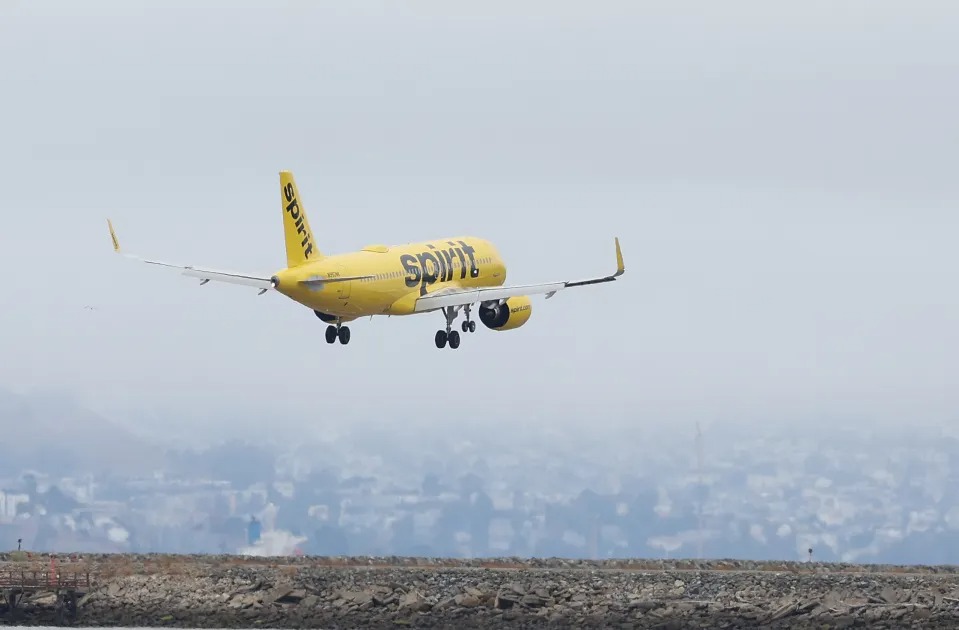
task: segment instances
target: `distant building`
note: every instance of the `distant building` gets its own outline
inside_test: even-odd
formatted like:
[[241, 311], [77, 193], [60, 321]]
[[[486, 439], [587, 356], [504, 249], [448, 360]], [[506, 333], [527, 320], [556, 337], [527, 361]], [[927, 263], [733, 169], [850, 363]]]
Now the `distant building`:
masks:
[[18, 507], [20, 504], [29, 505], [30, 501], [29, 495], [12, 493], [8, 492], [0, 491], [0, 524], [8, 524], [14, 521], [18, 513]]
[[260, 540], [261, 532], [261, 523], [253, 516], [251, 516], [248, 526], [248, 545], [254, 545]]

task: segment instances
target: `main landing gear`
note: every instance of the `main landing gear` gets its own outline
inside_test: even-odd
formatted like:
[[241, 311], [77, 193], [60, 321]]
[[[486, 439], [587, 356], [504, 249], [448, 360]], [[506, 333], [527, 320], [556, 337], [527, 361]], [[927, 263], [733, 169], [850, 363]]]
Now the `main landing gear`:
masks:
[[[442, 310], [446, 320], [446, 326], [445, 330], [440, 330], [436, 332], [435, 339], [435, 344], [437, 348], [444, 348], [448, 342], [450, 349], [457, 349], [460, 345], [460, 335], [458, 331], [452, 329], [452, 324], [456, 319], [458, 307], [445, 307]], [[466, 320], [462, 323], [461, 328], [464, 333], [469, 332], [475, 332], [476, 327], [476, 323], [470, 319], [470, 313], [469, 306], [465, 306], [465, 310]]]
[[340, 322], [335, 325], [329, 325], [326, 330], [325, 336], [328, 344], [333, 344], [338, 338], [342, 345], [348, 344], [350, 339], [350, 329], [346, 326], [342, 326]]

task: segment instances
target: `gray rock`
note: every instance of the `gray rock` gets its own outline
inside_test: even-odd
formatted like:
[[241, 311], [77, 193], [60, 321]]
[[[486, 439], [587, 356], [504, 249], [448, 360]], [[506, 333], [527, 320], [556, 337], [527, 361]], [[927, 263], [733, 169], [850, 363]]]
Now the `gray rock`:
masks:
[[[505, 559], [461, 560], [430, 558], [242, 558], [219, 556], [97, 556], [85, 557], [79, 568], [96, 576], [94, 588], [80, 599], [78, 625], [213, 627], [331, 628], [336, 627], [486, 627], [503, 623], [526, 627], [548, 624], [558, 627], [709, 628], [768, 627], [948, 627], [959, 604], [953, 584], [958, 573], [952, 567], [860, 567], [814, 563], [764, 563], [728, 560], [714, 561]], [[22, 624], [55, 625], [55, 599], [47, 593], [25, 599]], [[21, 559], [0, 563], [0, 568], [32, 569]]]
[[482, 604], [482, 600], [474, 594], [461, 594], [455, 596], [452, 600], [456, 606], [467, 608], [474, 608], [479, 606]]

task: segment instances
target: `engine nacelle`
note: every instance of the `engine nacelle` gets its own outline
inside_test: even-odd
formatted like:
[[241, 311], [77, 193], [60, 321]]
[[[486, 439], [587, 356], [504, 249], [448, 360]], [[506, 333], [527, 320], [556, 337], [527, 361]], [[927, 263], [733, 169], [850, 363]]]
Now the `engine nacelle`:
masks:
[[525, 296], [508, 298], [502, 305], [498, 301], [489, 303], [481, 303], [479, 310], [479, 318], [486, 327], [492, 330], [510, 330], [518, 328], [529, 320], [532, 310], [532, 303], [529, 297]]

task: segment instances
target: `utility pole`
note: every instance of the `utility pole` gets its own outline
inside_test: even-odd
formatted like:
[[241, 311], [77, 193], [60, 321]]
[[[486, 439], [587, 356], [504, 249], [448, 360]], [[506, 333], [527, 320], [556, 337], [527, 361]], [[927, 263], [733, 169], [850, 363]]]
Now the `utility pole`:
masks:
[[703, 560], [703, 504], [702, 496], [704, 480], [703, 479], [703, 462], [704, 458], [703, 451], [703, 442], [701, 429], [698, 420], [696, 423], [696, 436], [695, 440], [697, 464], [697, 476], [698, 480], [697, 497], [698, 540], [698, 559]]

